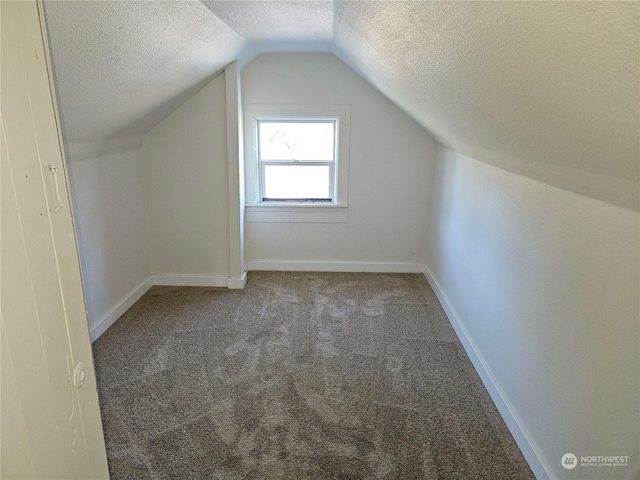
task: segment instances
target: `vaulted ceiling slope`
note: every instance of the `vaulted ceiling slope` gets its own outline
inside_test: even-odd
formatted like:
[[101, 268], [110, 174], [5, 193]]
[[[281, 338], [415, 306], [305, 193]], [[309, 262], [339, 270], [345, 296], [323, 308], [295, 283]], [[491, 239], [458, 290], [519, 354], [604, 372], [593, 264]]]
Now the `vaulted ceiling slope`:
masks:
[[333, 52], [418, 121], [444, 145], [479, 160], [583, 194], [638, 210], [640, 201], [640, 2], [536, 2], [226, 1], [153, 2], [94, 1], [74, 2], [46, 0], [45, 7], [65, 141], [71, 143], [92, 142], [143, 135], [228, 63], [236, 59], [249, 58], [263, 51], [319, 50]]

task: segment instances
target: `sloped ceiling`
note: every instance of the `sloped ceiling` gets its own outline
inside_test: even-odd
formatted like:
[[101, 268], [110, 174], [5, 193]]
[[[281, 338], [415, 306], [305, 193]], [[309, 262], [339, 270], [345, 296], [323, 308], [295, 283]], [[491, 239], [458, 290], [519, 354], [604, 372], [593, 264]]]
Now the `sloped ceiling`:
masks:
[[73, 2], [46, 0], [45, 8], [65, 142], [92, 142], [143, 135], [229, 62], [270, 50], [323, 50], [335, 53], [431, 132], [441, 143], [471, 157], [576, 192], [638, 210], [640, 198], [640, 2], [535, 2], [225, 1], [155, 2], [97, 1]]

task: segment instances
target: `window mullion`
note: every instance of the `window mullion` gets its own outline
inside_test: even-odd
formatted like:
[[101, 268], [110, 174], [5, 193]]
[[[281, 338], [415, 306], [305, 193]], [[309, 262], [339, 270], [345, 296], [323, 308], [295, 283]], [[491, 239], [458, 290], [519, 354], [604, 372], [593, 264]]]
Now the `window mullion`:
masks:
[[268, 165], [291, 166], [331, 166], [336, 162], [332, 161], [301, 161], [279, 160], [260, 160], [260, 165]]

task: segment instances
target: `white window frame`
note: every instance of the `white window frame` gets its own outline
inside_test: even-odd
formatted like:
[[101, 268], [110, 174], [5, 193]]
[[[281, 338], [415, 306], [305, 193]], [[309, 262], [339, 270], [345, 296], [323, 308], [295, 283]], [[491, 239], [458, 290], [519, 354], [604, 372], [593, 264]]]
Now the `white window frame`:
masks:
[[[308, 105], [250, 104], [245, 106], [244, 118], [246, 222], [347, 222], [348, 195], [349, 151], [351, 105]], [[335, 156], [333, 164], [332, 201], [315, 202], [303, 201], [262, 201], [260, 193], [262, 178], [258, 156], [258, 121], [316, 121], [330, 120], [336, 122], [335, 142], [336, 146]]]
[[333, 125], [333, 158], [330, 160], [265, 160], [261, 158], [259, 137], [256, 138], [256, 146], [257, 158], [259, 166], [259, 203], [264, 204], [274, 202], [295, 204], [302, 203], [307, 204], [316, 202], [310, 198], [306, 199], [273, 200], [265, 199], [266, 190], [265, 185], [265, 167], [273, 165], [276, 166], [325, 166], [329, 167], [329, 175], [330, 179], [329, 188], [329, 200], [316, 200], [319, 202], [334, 204], [336, 203], [335, 192], [335, 186], [337, 178], [336, 169], [338, 155], [339, 127], [339, 122], [337, 118], [329, 117], [287, 117], [285, 118], [256, 118], [256, 131], [258, 136], [260, 123], [278, 122], [285, 123], [327, 123]]

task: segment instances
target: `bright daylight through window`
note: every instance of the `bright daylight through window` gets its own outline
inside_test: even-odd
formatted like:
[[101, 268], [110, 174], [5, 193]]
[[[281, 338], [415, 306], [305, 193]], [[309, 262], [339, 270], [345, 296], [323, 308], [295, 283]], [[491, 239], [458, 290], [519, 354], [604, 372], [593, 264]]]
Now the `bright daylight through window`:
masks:
[[247, 104], [244, 110], [244, 160], [246, 221], [250, 223], [271, 222], [321, 222], [342, 223], [348, 220], [348, 205], [351, 105]]
[[260, 181], [260, 202], [334, 202], [336, 154], [336, 135], [337, 119], [287, 119], [285, 120], [258, 120], [258, 162]]

